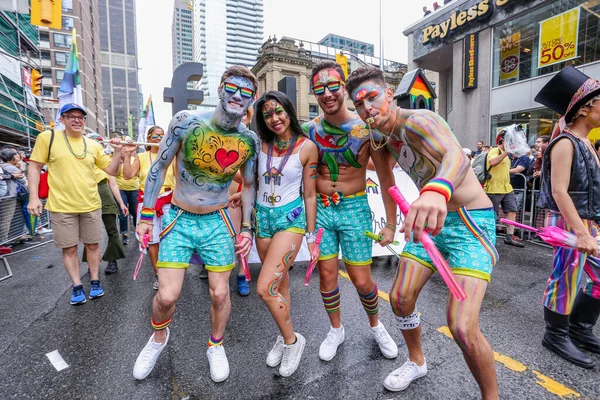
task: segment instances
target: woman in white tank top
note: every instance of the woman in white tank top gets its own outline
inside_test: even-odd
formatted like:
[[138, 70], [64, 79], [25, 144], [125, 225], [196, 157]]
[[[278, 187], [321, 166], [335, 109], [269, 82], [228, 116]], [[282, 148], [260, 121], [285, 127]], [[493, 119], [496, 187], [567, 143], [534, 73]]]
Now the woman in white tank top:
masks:
[[290, 316], [290, 299], [288, 270], [298, 253], [305, 233], [312, 253], [316, 220], [316, 182], [318, 151], [315, 144], [304, 137], [292, 104], [288, 97], [282, 92], [271, 91], [260, 97], [255, 106], [257, 131], [262, 141], [261, 152], [259, 156], [258, 171], [259, 186], [257, 195], [256, 216], [256, 243], [262, 266], [257, 285], [258, 294], [265, 303], [279, 328], [280, 333], [273, 348], [267, 356], [267, 364], [272, 367], [280, 365], [279, 372], [281, 376], [289, 376], [297, 369], [305, 344], [304, 336], [294, 332]]

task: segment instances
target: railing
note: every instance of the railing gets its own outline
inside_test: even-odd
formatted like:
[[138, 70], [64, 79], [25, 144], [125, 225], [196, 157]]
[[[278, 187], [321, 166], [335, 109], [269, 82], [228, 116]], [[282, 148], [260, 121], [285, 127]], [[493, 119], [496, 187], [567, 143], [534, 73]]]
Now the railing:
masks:
[[[516, 222], [522, 223], [526, 220], [527, 190], [527, 179], [525, 175], [521, 174], [511, 174], [511, 182], [522, 182], [522, 185], [517, 185], [524, 187], [521, 189], [513, 189], [514, 194], [517, 199], [517, 209]], [[515, 235], [517, 235], [520, 239], [524, 239], [525, 233], [521, 230], [515, 230]], [[497, 217], [498, 221], [502, 218], [505, 218], [505, 213], [500, 209]], [[496, 226], [498, 227], [506, 232], [506, 225], [498, 222]]]
[[[0, 198], [0, 246], [13, 242], [29, 234], [26, 224], [25, 214], [23, 210], [23, 206], [15, 196], [5, 197]], [[49, 225], [49, 213], [45, 210], [38, 219], [36, 227], [43, 227]], [[45, 204], [45, 200], [43, 200], [43, 204]]]

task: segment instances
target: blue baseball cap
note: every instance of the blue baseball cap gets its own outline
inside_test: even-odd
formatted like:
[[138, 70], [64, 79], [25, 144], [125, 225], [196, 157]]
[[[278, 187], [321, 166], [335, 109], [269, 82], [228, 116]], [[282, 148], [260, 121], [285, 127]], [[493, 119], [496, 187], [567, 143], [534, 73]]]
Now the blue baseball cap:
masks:
[[83, 108], [83, 107], [78, 105], [74, 103], [68, 103], [62, 107], [60, 114], [62, 115], [63, 114], [66, 112], [73, 110], [78, 110], [82, 112], [84, 116], [88, 114], [86, 112]]

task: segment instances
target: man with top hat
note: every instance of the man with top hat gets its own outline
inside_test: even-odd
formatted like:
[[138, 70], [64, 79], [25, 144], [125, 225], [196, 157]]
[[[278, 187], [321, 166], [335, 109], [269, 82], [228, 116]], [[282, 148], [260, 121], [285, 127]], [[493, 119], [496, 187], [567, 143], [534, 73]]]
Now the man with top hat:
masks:
[[30, 196], [27, 208], [29, 213], [38, 216], [42, 213], [43, 207], [38, 195], [38, 189], [41, 170], [45, 163], [48, 167], [49, 196], [45, 208], [50, 211], [55, 245], [62, 250], [63, 263], [73, 283], [72, 295], [70, 301], [73, 306], [86, 303], [86, 293], [81, 283], [77, 249], [79, 241], [83, 241], [86, 251], [91, 280], [89, 294], [90, 299], [101, 297], [104, 293], [99, 277], [100, 252], [99, 243], [102, 238], [102, 222], [101, 202], [93, 172], [97, 167], [110, 175], [117, 175], [120, 163], [120, 139], [110, 140], [115, 148], [115, 156], [112, 161], [99, 143], [84, 136], [86, 113], [82, 107], [74, 103], [69, 103], [62, 107], [60, 121], [65, 126], [65, 130], [45, 131], [38, 135], [30, 160], [28, 179]]
[[[544, 312], [546, 327], [542, 345], [566, 360], [585, 368], [594, 368], [594, 362], [582, 349], [600, 354], [600, 341], [592, 332], [600, 313], [600, 268], [597, 262], [600, 213], [600, 160], [588, 138], [588, 134], [592, 129], [600, 127], [600, 82], [587, 76], [572, 66], [568, 66], [561, 71], [544, 86], [535, 99], [563, 116], [556, 125], [552, 139], [543, 156], [541, 193], [539, 206], [549, 209], [545, 226], [556, 226], [577, 236], [576, 248], [554, 247], [553, 273], [548, 280], [544, 296]], [[587, 275], [587, 281], [582, 291], [578, 289], [584, 270]]]

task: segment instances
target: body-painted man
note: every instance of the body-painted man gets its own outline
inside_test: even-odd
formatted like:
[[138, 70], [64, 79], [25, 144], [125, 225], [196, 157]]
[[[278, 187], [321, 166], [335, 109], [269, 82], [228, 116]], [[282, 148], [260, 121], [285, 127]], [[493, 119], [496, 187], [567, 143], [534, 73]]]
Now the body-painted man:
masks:
[[[594, 368], [594, 360], [580, 349], [600, 354], [600, 339], [592, 332], [600, 315], [600, 267], [597, 263], [600, 214], [600, 160], [588, 137], [591, 130], [600, 127], [600, 82], [569, 66], [562, 70], [545, 85], [535, 99], [563, 116], [557, 125], [551, 141], [543, 155], [542, 179], [540, 199], [540, 206], [550, 209], [545, 224], [570, 231], [577, 236], [576, 249], [555, 247], [552, 273], [549, 277], [544, 295], [544, 313], [546, 328], [542, 345], [566, 360], [585, 368]], [[579, 287], [584, 270], [588, 277], [586, 285], [579, 291]]]
[[213, 113], [202, 113], [183, 111], [173, 117], [166, 135], [161, 142], [157, 159], [153, 164], [148, 175], [143, 208], [137, 230], [139, 237], [152, 234], [153, 209], [169, 165], [176, 158], [176, 182], [171, 208], [163, 223], [162, 241], [159, 252], [159, 290], [153, 301], [152, 325], [155, 331], [136, 361], [133, 374], [136, 379], [144, 379], [151, 371], [158, 357], [168, 342], [170, 324], [183, 283], [185, 272], [194, 251], [200, 255], [208, 270], [211, 301], [211, 332], [207, 353], [212, 381], [221, 382], [229, 376], [229, 365], [222, 345], [225, 328], [231, 309], [228, 283], [231, 270], [234, 266], [235, 251], [232, 239], [235, 233], [225, 207], [228, 199], [228, 189], [237, 171], [241, 171], [243, 183], [242, 193], [243, 221], [238, 243], [238, 253], [245, 255], [251, 248], [253, 227], [251, 219], [256, 189], [256, 162], [259, 146], [257, 136], [241, 123], [242, 117], [254, 100], [257, 87], [256, 77], [246, 67], [234, 66], [224, 71], [218, 91], [220, 101]]
[[[329, 361], [335, 356], [339, 345], [344, 341], [345, 335], [340, 316], [340, 292], [338, 284], [338, 254], [341, 246], [343, 260], [369, 319], [372, 333], [385, 357], [394, 359], [398, 353], [397, 346], [378, 318], [378, 288], [371, 275], [372, 240], [364, 235], [365, 230], [371, 230], [371, 212], [365, 191], [366, 185], [366, 167], [371, 156], [379, 175], [381, 169], [387, 172], [379, 176], [382, 184], [393, 185], [394, 181], [391, 166], [383, 156], [386, 152], [376, 152], [369, 144], [370, 138], [364, 124], [356, 114], [348, 110], [344, 104], [345, 93], [344, 72], [338, 63], [325, 61], [313, 66], [311, 79], [312, 88], [318, 103], [325, 113], [302, 126], [306, 135], [316, 144], [319, 151], [319, 161], [317, 171], [317, 229], [324, 228], [324, 233], [320, 248], [321, 253], [318, 263], [321, 295], [331, 323], [331, 328], [320, 347], [319, 356], [322, 360]], [[386, 227], [378, 234], [384, 238], [379, 242], [383, 246], [392, 242], [395, 229], [396, 205], [386, 191], [384, 197], [387, 221]]]
[[[483, 399], [498, 399], [498, 390], [492, 349], [479, 329], [479, 311], [497, 255], [495, 248], [495, 219], [491, 202], [483, 191], [460, 145], [445, 120], [428, 110], [410, 110], [398, 108], [393, 101], [393, 90], [386, 85], [382, 71], [373, 67], [361, 67], [353, 72], [347, 81], [347, 89], [360, 117], [369, 124], [370, 129], [376, 129], [383, 134], [382, 141], [397, 161], [420, 189], [420, 195], [412, 205], [402, 228], [407, 244], [401, 256], [390, 294], [390, 301], [406, 343], [409, 354], [407, 362], [385, 379], [384, 386], [391, 391], [403, 390], [414, 380], [428, 373], [420, 341], [421, 332], [419, 315], [416, 309], [416, 300], [422, 288], [436, 269], [418, 239], [426, 224], [436, 244], [449, 263], [459, 283], [467, 293], [467, 299], [461, 303], [449, 294], [447, 313], [448, 325], [467, 362], [481, 390]], [[411, 232], [414, 240], [411, 244]]]

